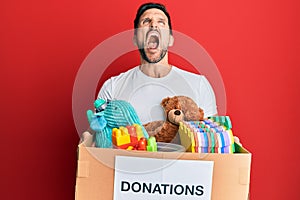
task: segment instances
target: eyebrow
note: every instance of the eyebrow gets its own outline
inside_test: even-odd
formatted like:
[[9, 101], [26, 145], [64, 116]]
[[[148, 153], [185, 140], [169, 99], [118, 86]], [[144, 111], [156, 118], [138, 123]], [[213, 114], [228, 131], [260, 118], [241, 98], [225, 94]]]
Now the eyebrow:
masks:
[[145, 18], [141, 18], [140, 21], [143, 21], [147, 19], [151, 19], [148, 17], [143, 17]]
[[[141, 22], [147, 20], [145, 19], [149, 20], [147, 19], [152, 20], [150, 17], [143, 17], [145, 18], [141, 18], [140, 21]], [[167, 20], [167, 19], [160, 17], [159, 16], [158, 20], [166, 22]]]

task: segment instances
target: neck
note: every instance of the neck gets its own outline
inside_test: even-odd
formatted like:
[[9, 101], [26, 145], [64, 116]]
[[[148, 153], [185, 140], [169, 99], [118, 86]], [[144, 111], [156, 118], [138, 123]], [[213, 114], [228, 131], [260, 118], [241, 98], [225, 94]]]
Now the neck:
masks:
[[171, 66], [168, 62], [167, 60], [163, 60], [157, 63], [149, 63], [144, 60], [141, 60], [140, 70], [146, 75], [155, 78], [160, 78], [165, 76], [170, 72], [172, 67]]

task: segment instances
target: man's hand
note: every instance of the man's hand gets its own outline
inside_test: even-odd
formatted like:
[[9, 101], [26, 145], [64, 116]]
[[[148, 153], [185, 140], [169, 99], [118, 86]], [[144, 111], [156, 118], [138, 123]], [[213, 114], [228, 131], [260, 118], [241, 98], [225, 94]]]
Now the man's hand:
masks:
[[[92, 135], [90, 132], [86, 131], [81, 135], [80, 139], [80, 143], [84, 142], [85, 141], [89, 138], [93, 136]], [[93, 142], [92, 145], [92, 147], [95, 147], [95, 142]]]

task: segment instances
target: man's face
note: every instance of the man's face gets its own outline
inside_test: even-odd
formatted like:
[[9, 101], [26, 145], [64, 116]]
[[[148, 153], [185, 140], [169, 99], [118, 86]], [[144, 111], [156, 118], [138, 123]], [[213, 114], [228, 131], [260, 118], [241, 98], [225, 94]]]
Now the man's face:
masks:
[[143, 59], [149, 63], [156, 63], [163, 59], [167, 52], [168, 47], [172, 45], [172, 41], [173, 39], [170, 33], [168, 22], [168, 19], [164, 12], [158, 9], [152, 8], [154, 9], [149, 9], [144, 12], [141, 16], [139, 22], [138, 28], [136, 32], [136, 42]]

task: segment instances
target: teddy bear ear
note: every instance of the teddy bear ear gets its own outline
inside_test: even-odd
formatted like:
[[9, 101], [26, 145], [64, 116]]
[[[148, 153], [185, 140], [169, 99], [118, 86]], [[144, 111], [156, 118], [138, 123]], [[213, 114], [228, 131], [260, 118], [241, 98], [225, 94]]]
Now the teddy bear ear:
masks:
[[170, 98], [171, 97], [168, 97], [164, 98], [161, 102], [161, 106], [164, 107], [167, 105]]

